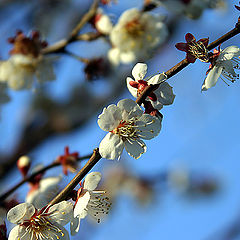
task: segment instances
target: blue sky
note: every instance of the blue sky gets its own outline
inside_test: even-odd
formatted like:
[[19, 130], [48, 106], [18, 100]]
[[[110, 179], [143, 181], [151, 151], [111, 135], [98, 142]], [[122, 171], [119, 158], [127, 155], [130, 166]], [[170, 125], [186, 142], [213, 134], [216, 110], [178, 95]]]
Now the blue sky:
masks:
[[[231, 220], [238, 215], [240, 198], [239, 175], [240, 168], [239, 157], [240, 142], [239, 135], [240, 110], [239, 105], [240, 99], [239, 90], [240, 86], [238, 81], [229, 87], [221, 81], [213, 88], [201, 94], [201, 87], [208, 65], [198, 61], [169, 80], [173, 88], [176, 97], [173, 105], [165, 107], [162, 112], [164, 116], [162, 130], [158, 137], [147, 142], [148, 152], [136, 161], [125, 154], [125, 164], [136, 173], [150, 175], [161, 172], [174, 166], [181, 165], [217, 176], [222, 184], [220, 192], [213, 197], [191, 201], [172, 191], [165, 194], [160, 191], [156, 193], [156, 201], [149, 207], [139, 207], [134, 200], [126, 196], [121, 196], [116, 203], [110, 216], [102, 225], [97, 226], [93, 232], [84, 222], [79, 236], [80, 239], [88, 238], [90, 229], [90, 237], [95, 240], [106, 239], [134, 239], [143, 240], [147, 239], [182, 240], [204, 240], [212, 234], [228, 225]], [[183, 20], [179, 23], [172, 39], [152, 60], [147, 62], [149, 66], [149, 74], [159, 71], [166, 71], [185, 56], [174, 48], [176, 42], [183, 42], [185, 33], [190, 32], [198, 38], [207, 37], [212, 41], [233, 28], [238, 15], [236, 10], [229, 3], [229, 9], [225, 11], [206, 11], [198, 21]], [[96, 122], [97, 116], [94, 116], [83, 129], [78, 129], [72, 133], [50, 138], [31, 153], [38, 163], [45, 163], [60, 154], [65, 145], [69, 145], [72, 150], [79, 149], [82, 155], [87, 154], [97, 147], [105, 133], [98, 127]], [[11, 103], [3, 107], [1, 116], [0, 131], [1, 138], [5, 140], [0, 142], [0, 149], [6, 149], [10, 151], [20, 131], [21, 120], [26, 112], [27, 105], [32, 93], [23, 92], [19, 93], [11, 93], [13, 99]], [[57, 72], [58, 79], [48, 87], [53, 91], [53, 96], [59, 98], [67, 91], [66, 86], [70, 86], [67, 80], [79, 63], [69, 58], [60, 59], [61, 66], [66, 66]], [[0, 42], [4, 47], [5, 36], [13, 35], [12, 27], [29, 29], [21, 23], [21, 14], [12, 16], [9, 26], [3, 23], [0, 27], [2, 32]], [[120, 7], [114, 6], [113, 9], [118, 13], [124, 9], [139, 5], [141, 1], [126, 1], [120, 0]], [[222, 48], [239, 43], [239, 35], [222, 45]], [[6, 181], [12, 184], [18, 179], [11, 174]], [[127, 90], [121, 98], [131, 98]], [[1, 49], [1, 54], [6, 58], [7, 47], [5, 51]], [[23, 186], [21, 195], [26, 192], [27, 188]], [[108, 160], [101, 160], [104, 164]], [[22, 13], [26, 8], [21, 8]], [[101, 41], [96, 44], [101, 46]], [[239, 1], [233, 1], [236, 5]], [[99, 169], [100, 163], [95, 169]], [[50, 174], [58, 174], [56, 171]]]

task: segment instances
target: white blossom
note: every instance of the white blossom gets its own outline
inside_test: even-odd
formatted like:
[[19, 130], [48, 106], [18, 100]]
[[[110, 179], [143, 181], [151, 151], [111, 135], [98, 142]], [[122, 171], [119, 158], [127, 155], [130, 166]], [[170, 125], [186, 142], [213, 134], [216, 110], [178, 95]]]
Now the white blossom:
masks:
[[8, 60], [0, 62], [0, 82], [6, 82], [10, 88], [15, 90], [28, 89], [32, 87], [35, 78], [41, 83], [46, 81], [50, 81], [55, 79], [55, 75], [53, 69], [53, 62], [57, 58], [39, 56], [36, 58], [31, 56], [20, 54], [14, 54]]
[[111, 30], [112, 32], [113, 25], [110, 18], [107, 14], [106, 15], [100, 7], [97, 11], [97, 13], [95, 19], [95, 26], [97, 30], [101, 33], [106, 35], [110, 34]]
[[80, 223], [81, 219], [85, 218], [88, 215], [94, 220], [98, 223], [100, 223], [101, 219], [107, 214], [108, 214], [111, 204], [110, 202], [109, 204], [108, 198], [104, 195], [106, 191], [101, 191], [95, 190], [99, 183], [101, 179], [101, 173], [97, 172], [92, 172], [87, 175], [83, 184], [83, 187], [80, 188], [78, 192], [78, 199], [77, 199], [73, 214], [74, 217], [71, 223], [71, 234], [74, 235], [79, 231]]
[[221, 78], [225, 83], [226, 81], [225, 80], [232, 82], [239, 78], [239, 74], [236, 74], [235, 69], [239, 69], [239, 61], [240, 49], [236, 46], [230, 46], [216, 54], [216, 59], [212, 65], [212, 66], [206, 77], [202, 86], [202, 91], [205, 91], [214, 86], [215, 86], [219, 78]]
[[26, 197], [26, 202], [33, 204], [36, 208], [41, 208], [46, 205], [48, 204], [48, 202], [52, 200], [54, 196], [58, 193], [59, 187], [59, 183], [62, 179], [61, 175], [57, 177], [50, 177], [41, 179], [38, 183], [34, 184], [30, 183], [31, 188]]
[[28, 203], [24, 203], [20, 204], [9, 210], [7, 217], [11, 223], [18, 224], [10, 232], [8, 240], [47, 240], [45, 239], [54, 240], [68, 240], [69, 238], [68, 232], [66, 230], [63, 226], [67, 224], [71, 220], [73, 212], [73, 206], [71, 202], [63, 201], [59, 203], [49, 207], [47, 206], [39, 210], [35, 208], [32, 204]]
[[152, 105], [155, 109], [160, 110], [163, 106], [164, 105], [169, 105], [173, 103], [175, 96], [173, 93], [172, 88], [167, 82], [163, 81], [166, 80], [166, 76], [164, 73], [160, 74], [157, 74], [145, 80], [144, 79], [145, 76], [147, 72], [147, 65], [143, 63], [137, 63], [134, 67], [132, 71], [132, 74], [134, 78], [134, 80], [128, 76], [126, 80], [128, 89], [132, 95], [133, 95], [136, 99], [148, 85], [160, 84], [158, 88], [152, 93], [148, 96], [147, 100], [149, 100], [152, 104]]
[[161, 127], [161, 120], [154, 116], [148, 114], [144, 114], [142, 110], [133, 100], [128, 99], [124, 99], [118, 102], [117, 106], [113, 104], [103, 109], [103, 113], [99, 115], [98, 124], [101, 129], [108, 132], [108, 133], [101, 142], [99, 146], [99, 151], [102, 157], [108, 159], [119, 159], [124, 148], [125, 148], [129, 155], [130, 155], [136, 159], [146, 152], [146, 145], [140, 138], [148, 140], [158, 135], [160, 131]]
[[113, 47], [108, 54], [109, 59], [112, 63], [116, 65], [120, 63], [129, 63], [137, 60], [138, 59], [144, 59], [150, 56], [153, 50], [154, 49], [165, 41], [168, 35], [168, 31], [166, 26], [163, 22], [163, 16], [158, 16], [152, 15], [147, 12], [142, 12], [135, 8], [126, 11], [121, 15], [117, 24], [113, 28], [110, 35], [110, 39]]

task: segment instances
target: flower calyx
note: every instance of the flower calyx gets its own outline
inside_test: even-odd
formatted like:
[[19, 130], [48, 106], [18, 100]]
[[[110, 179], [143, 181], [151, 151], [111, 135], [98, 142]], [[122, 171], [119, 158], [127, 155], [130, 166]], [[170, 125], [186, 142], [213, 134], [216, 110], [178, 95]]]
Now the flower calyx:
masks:
[[77, 160], [79, 157], [79, 153], [77, 152], [70, 153], [69, 151], [69, 147], [67, 145], [64, 150], [64, 155], [60, 155], [56, 160], [56, 162], [59, 162], [63, 167], [63, 173], [66, 175], [68, 175], [68, 170], [73, 173], [74, 172], [76, 172], [77, 168]]
[[187, 33], [185, 36], [186, 43], [180, 42], [182, 43], [177, 43], [175, 46], [178, 50], [186, 52], [186, 59], [187, 59], [189, 63], [193, 63], [198, 59], [203, 62], [209, 62], [209, 56], [207, 48], [209, 40], [209, 38], [203, 38], [197, 41], [196, 42], [196, 38], [190, 33]]
[[46, 41], [42, 41], [40, 38], [40, 33], [37, 31], [32, 31], [30, 36], [26, 36], [21, 30], [19, 30], [16, 32], [16, 36], [12, 37], [11, 36], [8, 40], [9, 43], [13, 44], [13, 48], [10, 50], [10, 54], [12, 55], [16, 54], [20, 54], [35, 58], [39, 57], [43, 48], [47, 47], [48, 43]]

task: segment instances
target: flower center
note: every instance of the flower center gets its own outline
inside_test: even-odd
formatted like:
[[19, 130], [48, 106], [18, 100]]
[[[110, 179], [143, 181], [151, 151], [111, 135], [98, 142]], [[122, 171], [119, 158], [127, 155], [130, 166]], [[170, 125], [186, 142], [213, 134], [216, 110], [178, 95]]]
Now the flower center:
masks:
[[[49, 213], [45, 213], [41, 214], [35, 213], [31, 218], [30, 220], [27, 220], [22, 223], [22, 226], [25, 226], [26, 230], [32, 238], [31, 239], [41, 240], [48, 239], [54, 240], [55, 239], [59, 239], [64, 236], [64, 234], [61, 229], [54, 225], [49, 221], [50, 219], [49, 215], [51, 214]], [[19, 236], [18, 240], [22, 239]]]
[[209, 62], [209, 60], [208, 51], [203, 43], [204, 42], [198, 41], [199, 42], [193, 41], [189, 43], [188, 44], [188, 48], [189, 48], [188, 50], [191, 54], [192, 55], [196, 58], [197, 58], [203, 62]]
[[135, 137], [137, 131], [136, 130], [135, 125], [133, 120], [127, 121], [129, 122], [122, 120], [121, 120], [118, 126], [113, 130], [111, 132], [120, 136], [124, 138]]
[[135, 38], [137, 38], [143, 35], [144, 31], [144, 27], [140, 22], [138, 18], [136, 18], [134, 19], [126, 24], [125, 23], [125, 28], [128, 34]]

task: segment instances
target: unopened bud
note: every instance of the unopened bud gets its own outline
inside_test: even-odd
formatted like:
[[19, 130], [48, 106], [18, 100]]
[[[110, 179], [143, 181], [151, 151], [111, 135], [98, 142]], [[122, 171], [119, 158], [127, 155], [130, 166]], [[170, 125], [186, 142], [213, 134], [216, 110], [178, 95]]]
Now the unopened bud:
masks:
[[17, 162], [17, 166], [19, 170], [23, 176], [24, 177], [26, 176], [30, 167], [31, 162], [29, 157], [27, 156], [23, 156], [19, 158]]

